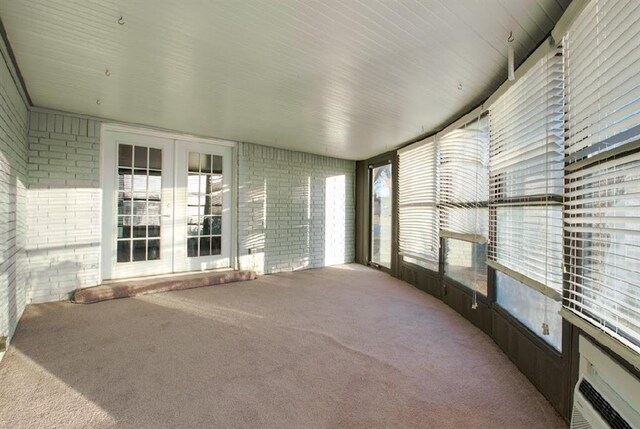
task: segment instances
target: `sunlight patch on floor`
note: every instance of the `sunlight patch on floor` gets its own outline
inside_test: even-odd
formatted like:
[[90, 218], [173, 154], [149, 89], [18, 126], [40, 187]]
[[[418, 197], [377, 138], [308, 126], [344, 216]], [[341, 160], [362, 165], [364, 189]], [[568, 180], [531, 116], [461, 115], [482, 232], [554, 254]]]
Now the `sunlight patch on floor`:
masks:
[[30, 403], [26, 403], [22, 401], [16, 402], [9, 398], [0, 397], [0, 413], [4, 422], [19, 421], [24, 421], [24, 416], [31, 416], [32, 427], [42, 427], [44, 423], [48, 427], [63, 427], [73, 429], [90, 428], [107, 428], [116, 426], [117, 420], [101, 407], [70, 386], [24, 354], [18, 348], [13, 347], [4, 359], [12, 361], [12, 367], [20, 366], [23, 370], [17, 375], [20, 379], [13, 379], [13, 374], [0, 374], [3, 383], [11, 384], [12, 397], [31, 397]]
[[154, 295], [145, 295], [134, 298], [148, 303], [171, 309], [176, 310], [199, 317], [245, 328], [252, 329], [248, 324], [258, 319], [263, 319], [265, 316], [258, 315], [235, 309], [208, 303], [202, 303], [198, 301], [187, 298], [177, 296], [173, 294], [156, 294]]

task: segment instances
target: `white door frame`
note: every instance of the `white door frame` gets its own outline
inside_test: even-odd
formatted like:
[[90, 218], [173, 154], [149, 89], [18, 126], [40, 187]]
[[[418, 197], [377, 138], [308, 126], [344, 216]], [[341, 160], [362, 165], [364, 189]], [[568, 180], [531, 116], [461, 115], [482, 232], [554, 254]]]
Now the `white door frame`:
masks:
[[[238, 197], [237, 190], [238, 186], [237, 177], [237, 158], [238, 144], [233, 141], [195, 136], [173, 132], [115, 123], [103, 123], [101, 127], [100, 176], [100, 184], [103, 195], [100, 212], [101, 238], [101, 254], [99, 271], [100, 275], [100, 282], [102, 282], [110, 272], [113, 259], [113, 244], [105, 245], [113, 241], [114, 233], [108, 226], [112, 220], [106, 218], [105, 211], [107, 207], [105, 203], [107, 196], [105, 192], [105, 175], [107, 167], [113, 169], [114, 165], [106, 166], [105, 147], [107, 133], [118, 132], [169, 139], [176, 141], [228, 147], [231, 148], [230, 164], [230, 178], [229, 185], [230, 207], [230, 253], [231, 257], [230, 268], [238, 269], [237, 218]], [[177, 146], [174, 142], [174, 149], [171, 160], [175, 165]], [[173, 183], [178, 171], [174, 171]]]

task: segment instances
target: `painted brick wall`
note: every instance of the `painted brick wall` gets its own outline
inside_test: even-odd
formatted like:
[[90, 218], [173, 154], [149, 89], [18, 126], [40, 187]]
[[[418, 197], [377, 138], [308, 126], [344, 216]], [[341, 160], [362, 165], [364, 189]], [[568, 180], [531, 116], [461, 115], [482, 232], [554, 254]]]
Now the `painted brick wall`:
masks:
[[100, 122], [52, 112], [33, 110], [30, 116], [28, 135], [28, 170], [29, 180], [28, 205], [28, 235], [27, 256], [29, 267], [27, 302], [41, 302], [68, 299], [70, 292], [77, 288], [97, 285], [99, 279], [101, 194], [99, 180], [100, 150], [99, 138], [100, 132]]
[[[264, 273], [270, 273], [352, 262], [354, 258], [354, 180], [355, 162], [250, 144], [240, 144], [239, 149], [239, 228], [240, 266]], [[100, 147], [99, 140], [100, 122], [36, 109], [31, 115], [28, 129], [29, 223], [27, 254], [29, 269], [27, 302], [42, 302], [67, 299], [74, 289], [96, 285], [99, 281], [101, 196], [99, 186]]]
[[255, 270], [259, 273], [270, 273], [348, 263], [354, 260], [355, 219], [354, 198], [355, 162], [245, 143], [241, 143], [238, 150], [239, 188], [238, 232], [240, 268]]
[[0, 57], [0, 335], [10, 338], [24, 309], [27, 267], [25, 251], [27, 223], [26, 209], [27, 205], [27, 152], [26, 125], [28, 118], [27, 107], [21, 97], [1, 54]]

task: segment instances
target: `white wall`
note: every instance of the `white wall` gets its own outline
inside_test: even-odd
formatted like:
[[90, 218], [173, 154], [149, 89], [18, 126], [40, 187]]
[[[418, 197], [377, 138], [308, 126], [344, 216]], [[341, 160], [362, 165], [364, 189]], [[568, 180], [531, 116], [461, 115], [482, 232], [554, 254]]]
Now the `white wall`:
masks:
[[239, 210], [238, 227], [240, 268], [254, 270], [260, 273], [271, 273], [353, 262], [355, 254], [355, 215], [354, 200], [355, 162], [251, 144], [241, 143], [238, 152], [239, 176]]
[[26, 126], [28, 115], [27, 107], [22, 99], [4, 59], [0, 55], [0, 337], [11, 338], [25, 305], [26, 276], [27, 272], [25, 246], [27, 242], [26, 232], [27, 184], [27, 149]]
[[70, 292], [78, 288], [97, 285], [99, 281], [101, 196], [99, 171], [100, 161], [100, 122], [46, 111], [31, 111], [29, 125], [29, 149], [28, 168], [29, 180], [28, 205], [28, 233], [27, 256], [29, 270], [27, 294], [27, 302], [42, 302], [68, 299]]

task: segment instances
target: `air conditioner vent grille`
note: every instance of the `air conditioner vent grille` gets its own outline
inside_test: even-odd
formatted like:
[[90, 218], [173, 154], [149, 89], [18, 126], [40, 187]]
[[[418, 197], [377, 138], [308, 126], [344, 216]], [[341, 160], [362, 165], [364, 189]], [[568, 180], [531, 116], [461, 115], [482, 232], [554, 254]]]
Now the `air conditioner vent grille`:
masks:
[[609, 403], [586, 379], [583, 379], [579, 386], [579, 390], [585, 398], [590, 402], [593, 407], [610, 426], [612, 429], [632, 429], [630, 425], [627, 422]]
[[593, 429], [593, 426], [588, 422], [580, 411], [580, 409], [576, 407], [574, 409], [571, 420], [571, 424], [570, 429]]

